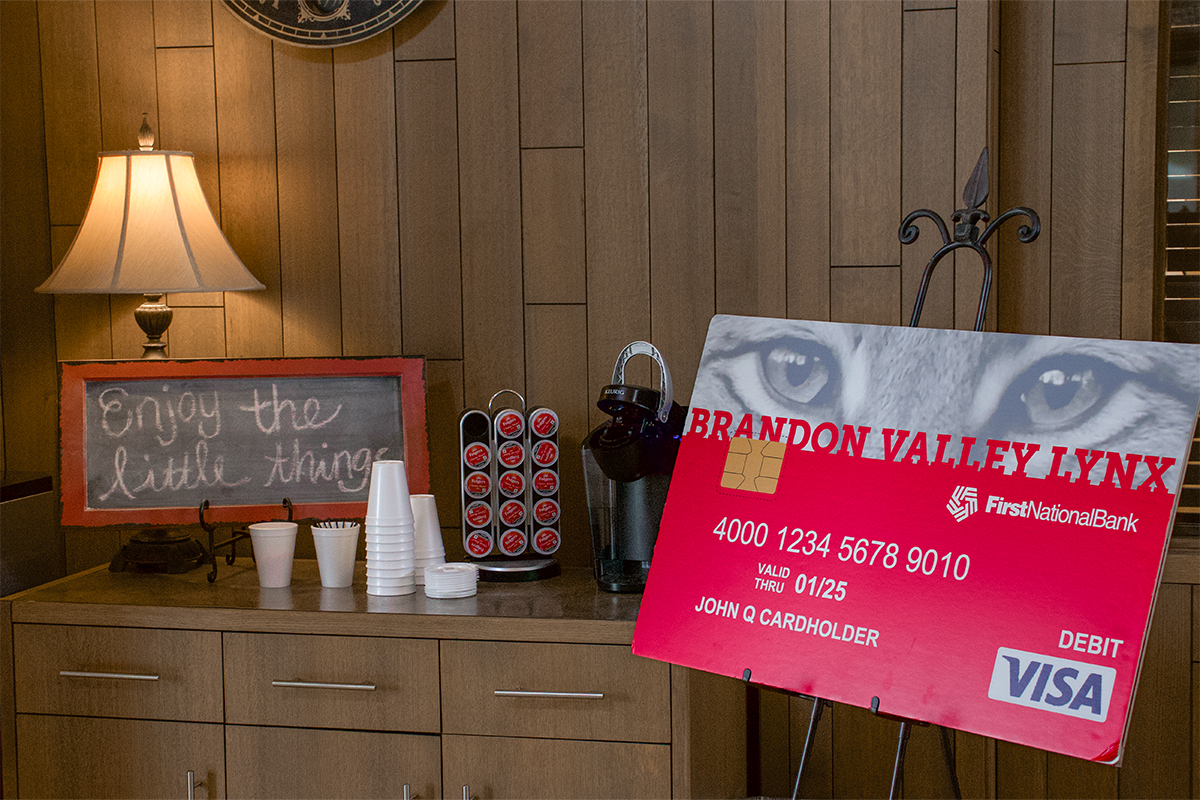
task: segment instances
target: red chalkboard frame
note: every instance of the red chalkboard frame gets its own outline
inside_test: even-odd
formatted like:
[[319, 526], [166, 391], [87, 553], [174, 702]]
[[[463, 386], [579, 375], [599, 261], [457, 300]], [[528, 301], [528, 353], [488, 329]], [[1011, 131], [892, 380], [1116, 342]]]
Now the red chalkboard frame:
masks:
[[[429, 458], [423, 357], [384, 357], [380, 358], [301, 358], [297, 359], [161, 360], [69, 362], [61, 363], [60, 393], [60, 413], [62, 524], [68, 526], [182, 524], [199, 523], [198, 507], [189, 506], [124, 509], [93, 509], [87, 507], [86, 434], [86, 384], [90, 381], [154, 379], [278, 377], [393, 376], [400, 378], [406, 472], [412, 493], [429, 492]], [[281, 516], [282, 495], [278, 502], [268, 505], [211, 506], [206, 515], [208, 522], [247, 522]], [[296, 504], [297, 517], [353, 518], [365, 515], [366, 501]]]

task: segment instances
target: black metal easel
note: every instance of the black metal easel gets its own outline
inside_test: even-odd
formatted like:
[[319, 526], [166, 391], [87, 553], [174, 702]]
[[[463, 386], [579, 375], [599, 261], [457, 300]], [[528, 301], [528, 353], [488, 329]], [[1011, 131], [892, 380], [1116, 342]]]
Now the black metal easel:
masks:
[[[988, 150], [985, 146], [964, 189], [963, 200], [965, 207], [954, 212], [951, 219], [955, 225], [952, 238], [941, 216], [929, 209], [920, 209], [909, 214], [901, 224], [898, 234], [902, 245], [910, 244], [918, 239], [919, 231], [914, 222], [923, 216], [934, 221], [944, 243], [931, 257], [924, 271], [909, 326], [918, 326], [925, 298], [934, 268], [949, 253], [958, 249], [970, 249], [980, 257], [984, 268], [983, 284], [973, 331], [980, 332], [983, 328], [992, 279], [992, 261], [984, 246], [999, 225], [1011, 217], [1023, 215], [1029, 218], [1029, 224], [1020, 226], [1017, 233], [1019, 241], [1030, 244], [1040, 234], [1040, 219], [1032, 209], [1014, 206], [988, 225], [990, 217], [981, 207], [989, 195], [988, 170]], [[913, 725], [925, 726], [930, 724], [880, 712], [880, 697], [871, 697], [870, 710], [873, 715], [900, 722], [900, 728], [890, 787], [889, 798], [897, 798], [903, 786], [903, 770], [908, 741]], [[796, 800], [801, 779], [812, 750], [815, 731], [828, 700], [793, 692], [785, 693], [812, 701], [813, 706], [791, 799]], [[955, 799], [962, 800], [949, 729], [938, 725], [943, 753]], [[752, 670], [743, 671], [743, 680], [749, 682]], [[986, 226], [982, 233], [977, 227], [982, 221]]]

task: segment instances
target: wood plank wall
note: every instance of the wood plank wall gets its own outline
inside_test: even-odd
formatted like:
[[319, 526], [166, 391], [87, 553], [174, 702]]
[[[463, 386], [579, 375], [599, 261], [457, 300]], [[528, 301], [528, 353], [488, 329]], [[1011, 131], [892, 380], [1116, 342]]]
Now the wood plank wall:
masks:
[[[1044, 231], [1036, 245], [1017, 244], [1013, 222], [993, 239], [997, 272], [988, 326], [1008, 331], [1143, 339], [1155, 336], [1154, 180], [1161, 17], [1157, 0], [653, 0], [429, 0], [393, 30], [357, 45], [318, 51], [273, 43], [207, 0], [6, 0], [0, 4], [3, 165], [0, 321], [0, 466], [53, 473], [57, 446], [56, 360], [137, 357], [141, 335], [131, 319], [137, 297], [46, 297], [32, 292], [66, 251], [87, 204], [99, 150], [129, 148], [145, 111], [162, 147], [193, 151], [209, 202], [237, 253], [268, 289], [262, 292], [175, 296], [170, 346], [174, 358], [425, 355], [434, 489], [451, 544], [457, 523], [455, 425], [458, 412], [508, 387], [561, 413], [564, 451], [572, 454], [599, 417], [593, 401], [625, 343], [648, 338], [665, 352], [680, 402], [687, 402], [709, 317], [716, 312], [892, 324], [906, 324], [936, 231], [903, 248], [895, 233], [905, 213], [925, 206], [948, 218], [983, 145], [991, 147], [992, 212], [1021, 204], [1038, 210]], [[959, 776], [967, 796], [1196, 797], [1200, 590], [1182, 582], [1164, 585], [1126, 763], [1119, 771], [963, 734], [956, 737]], [[839, 707], [824, 719], [805, 796], [861, 797], [884, 794], [895, 729], [857, 709]], [[761, 721], [761, 791], [786, 794], [808, 717], [806, 703], [764, 693], [755, 712]], [[924, 307], [923, 326], [970, 328], [980, 288], [980, 265], [965, 257], [938, 275]], [[591, 564], [579, 464], [566, 458], [564, 565]], [[935, 731], [918, 728], [910, 747], [907, 797], [947, 793]], [[124, 531], [69, 531], [69, 566], [80, 568], [109, 558]], [[636, 380], [654, 381], [650, 368], [634, 363]]]

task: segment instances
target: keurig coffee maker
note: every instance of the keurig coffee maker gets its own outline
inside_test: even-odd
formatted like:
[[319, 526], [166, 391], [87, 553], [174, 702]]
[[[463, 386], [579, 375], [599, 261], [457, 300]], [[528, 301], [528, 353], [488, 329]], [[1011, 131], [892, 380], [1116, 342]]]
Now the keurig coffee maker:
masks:
[[[644, 587], [685, 422], [686, 409], [674, 402], [670, 374], [663, 357], [653, 345], [639, 340], [624, 347], [614, 366], [612, 383], [602, 389], [597, 405], [610, 418], [593, 430], [583, 443], [582, 452], [593, 547], [595, 576], [600, 588], [612, 592], [641, 592]], [[626, 362], [634, 355], [648, 355], [659, 365], [660, 390], [625, 383], [624, 375]]]

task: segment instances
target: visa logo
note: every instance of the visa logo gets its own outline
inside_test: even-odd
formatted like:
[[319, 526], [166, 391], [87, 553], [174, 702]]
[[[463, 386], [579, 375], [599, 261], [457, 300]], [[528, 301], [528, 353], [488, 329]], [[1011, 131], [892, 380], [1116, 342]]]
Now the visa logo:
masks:
[[1116, 675], [1115, 668], [1001, 647], [997, 653], [988, 693], [989, 698], [1028, 707], [1100, 722], [1106, 721]]

